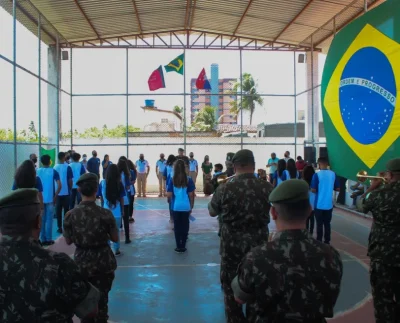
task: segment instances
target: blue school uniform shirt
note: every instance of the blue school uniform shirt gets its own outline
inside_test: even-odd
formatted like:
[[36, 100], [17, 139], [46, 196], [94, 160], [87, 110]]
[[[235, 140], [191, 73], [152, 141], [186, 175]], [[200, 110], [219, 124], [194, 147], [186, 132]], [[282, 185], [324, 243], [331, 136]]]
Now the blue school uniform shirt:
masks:
[[95, 157], [93, 157], [88, 160], [86, 168], [87, 168], [88, 172], [93, 173], [97, 175], [101, 174], [100, 173], [100, 166], [101, 162], [99, 158]]
[[169, 165], [167, 165], [164, 171], [163, 175], [166, 179], [166, 184], [167, 186], [170, 180], [173, 176], [174, 172], [173, 170], [173, 166]]
[[167, 192], [172, 192], [173, 194], [171, 201], [171, 209], [172, 211], [181, 212], [189, 212], [191, 209], [190, 200], [188, 194], [196, 190], [194, 183], [190, 177], [188, 177], [188, 180], [187, 187], [183, 187], [179, 188], [174, 186], [172, 180], [169, 181], [167, 185]]
[[52, 168], [48, 167], [47, 168], [43, 167], [37, 170], [37, 174], [40, 179], [42, 183], [43, 189], [43, 202], [44, 204], [53, 203], [53, 200], [55, 192], [55, 182], [59, 180], [60, 180], [60, 178], [58, 172]]
[[58, 173], [59, 174], [62, 187], [60, 192], [57, 196], [68, 196], [70, 193], [68, 182], [73, 178], [73, 175], [71, 167], [67, 164], [57, 164], [53, 167]]
[[125, 195], [124, 193], [124, 205], [129, 205], [129, 200], [128, 193], [130, 193], [127, 189], [127, 187], [131, 188], [131, 182], [129, 177], [126, 177], [124, 172], [121, 172], [121, 184], [122, 182]]
[[[121, 218], [122, 212], [121, 206], [119, 200], [116, 201], [116, 205], [114, 206], [109, 205], [109, 202], [106, 197], [106, 180], [102, 180], [99, 186], [98, 192], [98, 196], [103, 198], [104, 202], [104, 208], [110, 210], [113, 214], [115, 218]], [[120, 194], [119, 198], [121, 198], [125, 197], [125, 190], [121, 181], [120, 186]]]
[[316, 209], [325, 210], [329, 210], [333, 208], [333, 190], [338, 189], [340, 186], [339, 180], [334, 172], [330, 170], [321, 170], [314, 174], [312, 178], [311, 184], [311, 188], [317, 190], [315, 198], [316, 199], [315, 206]]
[[[43, 192], [43, 188], [41, 179], [37, 176], [36, 177], [36, 181], [34, 189], [35, 187], [39, 192]], [[12, 186], [12, 190], [16, 190], [19, 188], [16, 185], [15, 181], [14, 181]]]
[[86, 173], [85, 167], [79, 162], [73, 162], [68, 166], [70, 166], [73, 174], [73, 183], [72, 187], [73, 189], [77, 189], [78, 187], [76, 184], [80, 176]]
[[156, 166], [157, 168], [158, 166], [158, 172], [163, 174], [166, 167], [166, 160], [161, 160], [161, 159], [157, 161]]
[[197, 160], [193, 159], [194, 160], [189, 159], [189, 171], [194, 172], [197, 170], [198, 164]]
[[275, 187], [279, 186], [282, 182], [286, 180], [285, 170], [284, 172], [283, 172], [281, 176], [279, 176], [278, 171], [279, 170], [275, 171], [274, 176], [273, 174], [273, 178], [276, 182], [276, 183]]
[[283, 172], [283, 176], [284, 180], [295, 179], [300, 179], [300, 174], [297, 170], [296, 172], [296, 176], [295, 178], [291, 178], [290, 175], [289, 171], [287, 170], [286, 170]]
[[[135, 171], [131, 169], [130, 172], [131, 177], [131, 181], [136, 181], [137, 177], [137, 175], [136, 171]], [[130, 192], [131, 196], [135, 196], [136, 193], [135, 186], [131, 184], [130, 187]]]

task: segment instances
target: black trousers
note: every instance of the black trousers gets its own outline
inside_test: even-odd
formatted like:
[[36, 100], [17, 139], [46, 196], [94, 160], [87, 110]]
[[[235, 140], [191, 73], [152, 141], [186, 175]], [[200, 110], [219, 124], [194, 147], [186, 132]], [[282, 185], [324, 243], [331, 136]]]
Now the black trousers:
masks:
[[314, 211], [312, 211], [310, 216], [308, 218], [306, 223], [306, 227], [310, 234], [313, 234], [314, 229], [315, 219]]
[[188, 236], [189, 230], [189, 218], [190, 212], [181, 212], [173, 211], [174, 229], [176, 243], [176, 247], [180, 249], [181, 249], [185, 248]]
[[70, 203], [70, 209], [73, 209], [75, 205], [75, 200], [78, 204], [78, 206], [81, 201], [81, 195], [78, 191], [78, 189], [73, 189], [71, 190]]
[[56, 213], [58, 229], [62, 229], [63, 227], [63, 219], [62, 215], [64, 210], [64, 215], [69, 211], [70, 201], [70, 196], [68, 195], [64, 195], [66, 196], [57, 196], [56, 205]]
[[129, 218], [132, 218], [133, 216], [134, 204], [135, 196], [130, 195], [129, 202]]
[[347, 179], [343, 177], [338, 176], [339, 181], [340, 185], [340, 191], [337, 197], [337, 203], [344, 205], [345, 205], [346, 191], [346, 185]]
[[326, 243], [330, 243], [331, 237], [331, 227], [332, 213], [333, 209], [327, 210], [315, 209], [315, 216], [317, 224], [317, 240], [321, 242], [324, 237], [324, 242]]
[[125, 234], [125, 240], [130, 240], [129, 223], [129, 205], [124, 205], [124, 211], [123, 222]]

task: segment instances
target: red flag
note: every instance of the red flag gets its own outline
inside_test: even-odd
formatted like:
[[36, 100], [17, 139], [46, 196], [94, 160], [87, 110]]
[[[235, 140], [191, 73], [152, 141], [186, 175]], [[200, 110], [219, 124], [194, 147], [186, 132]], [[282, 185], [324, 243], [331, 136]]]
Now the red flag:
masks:
[[165, 85], [163, 71], [161, 64], [158, 69], [154, 70], [152, 74], [150, 76], [148, 80], [149, 90], [152, 91], [153, 91], [157, 90], [161, 88], [165, 88]]
[[211, 88], [211, 87], [206, 75], [205, 69], [203, 68], [198, 77], [196, 81], [196, 85], [197, 89], [203, 89], [210, 90]]

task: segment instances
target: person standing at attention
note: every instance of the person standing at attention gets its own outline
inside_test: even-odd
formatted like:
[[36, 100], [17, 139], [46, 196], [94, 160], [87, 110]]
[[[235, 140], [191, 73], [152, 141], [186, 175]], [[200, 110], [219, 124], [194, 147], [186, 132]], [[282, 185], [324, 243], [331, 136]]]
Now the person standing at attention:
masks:
[[273, 187], [275, 187], [279, 186], [282, 182], [286, 180], [286, 162], [284, 159], [280, 159], [278, 162], [277, 169], [274, 174], [273, 179]]
[[75, 202], [80, 203], [81, 199], [80, 193], [79, 193], [77, 184], [76, 183], [80, 176], [86, 173], [85, 167], [79, 162], [79, 161], [81, 157], [79, 153], [73, 153], [72, 156], [72, 163], [70, 163], [70, 166], [72, 170], [73, 176], [73, 183], [71, 193], [70, 205], [70, 209], [73, 209], [75, 206]]
[[37, 167], [38, 158], [37, 155], [35, 153], [31, 153], [33, 154], [30, 154], [29, 158], [33, 163], [36, 169]]
[[129, 218], [129, 207], [130, 193], [131, 183], [130, 174], [126, 157], [124, 155], [118, 159], [117, 167], [120, 174], [121, 180], [122, 185], [123, 183], [124, 191], [123, 216], [122, 216], [125, 235], [125, 243], [127, 244], [131, 243], [130, 237]]
[[101, 163], [99, 158], [97, 158], [97, 151], [93, 150], [95, 151], [92, 151], [92, 157], [88, 160], [87, 165], [87, 171], [94, 174], [98, 176], [100, 182], [100, 163]]
[[85, 167], [85, 170], [87, 170], [87, 156], [88, 155], [84, 154], [82, 156], [82, 162], [81, 162], [84, 167]]
[[290, 152], [288, 151], [287, 150], [284, 154], [284, 160], [287, 162], [291, 157], [290, 156]]
[[104, 180], [105, 178], [105, 177], [108, 166], [112, 164], [112, 163], [109, 158], [109, 156], [107, 153], [104, 157], [103, 161], [102, 162], [103, 171], [102, 174]]
[[272, 152], [271, 157], [268, 161], [267, 165], [266, 166], [269, 170], [269, 181], [272, 185], [273, 183], [274, 175], [276, 171], [278, 166], [278, 162], [279, 160], [274, 152], [273, 154]]
[[75, 262], [68, 255], [43, 249], [38, 241], [41, 228], [41, 209], [37, 189], [19, 189], [0, 199], [0, 230], [1, 234], [0, 243], [0, 293], [1, 297], [0, 316], [2, 323], [26, 322], [71, 322], [74, 314], [82, 319], [92, 317], [97, 314], [97, 308], [100, 295], [99, 291], [84, 278]]
[[73, 182], [73, 173], [71, 167], [65, 163], [65, 158], [66, 154], [63, 152], [58, 152], [58, 164], [55, 165], [54, 168], [58, 173], [60, 177], [61, 185], [61, 190], [57, 196], [56, 207], [56, 213], [58, 229], [57, 232], [62, 234], [63, 214], [64, 210], [64, 215], [69, 211], [70, 201], [70, 194]]
[[[163, 176], [166, 182], [166, 186], [168, 187], [169, 183], [172, 179], [174, 172], [174, 164], [176, 160], [176, 158], [173, 154], [169, 155], [166, 164], [166, 168], [165, 168]], [[169, 212], [170, 216], [169, 223], [173, 223], [173, 215], [171, 207], [171, 199], [169, 198], [167, 193], [167, 199], [169, 206]]]
[[189, 217], [194, 206], [194, 196], [195, 186], [191, 178], [187, 175], [184, 162], [181, 160], [176, 160], [174, 167], [174, 173], [172, 179], [168, 182], [167, 193], [168, 198], [171, 200], [171, 208], [173, 215], [176, 246], [175, 251], [178, 253], [182, 253], [186, 252], [186, 245], [189, 229]]
[[101, 197], [103, 207], [106, 209], [111, 211], [116, 221], [116, 227], [118, 231], [118, 240], [114, 242], [115, 256], [121, 256], [120, 247], [120, 238], [119, 231], [122, 223], [121, 220], [124, 215], [123, 213], [124, 211], [123, 207], [124, 203], [125, 190], [123, 185], [121, 181], [121, 177], [116, 164], [112, 164], [108, 170], [106, 175], [106, 179], [103, 179], [100, 184], [97, 196]]
[[141, 197], [143, 193], [143, 197], [146, 197], [146, 192], [147, 178], [149, 174], [150, 170], [150, 167], [148, 161], [144, 159], [144, 155], [140, 154], [139, 158], [140, 159], [136, 161], [136, 167], [138, 174], [137, 180], [138, 184], [138, 197]]
[[[61, 190], [61, 184], [60, 177], [57, 171], [50, 167], [51, 159], [49, 155], [43, 155], [41, 158], [41, 162], [42, 166], [37, 171], [37, 175], [41, 180], [43, 187], [43, 205], [44, 205], [42, 217], [42, 224], [40, 234], [40, 239], [43, 245], [46, 246], [54, 244], [52, 237], [52, 232], [54, 213], [54, 206], [56, 205], [57, 197]], [[58, 184], [56, 190], [54, 183]]]
[[245, 322], [246, 320], [243, 313], [242, 306], [236, 303], [231, 285], [232, 280], [235, 278], [238, 266], [245, 255], [254, 247], [268, 241], [268, 230], [270, 203], [269, 202], [269, 196], [273, 188], [271, 184], [265, 181], [258, 179], [254, 176], [255, 168], [255, 160], [252, 151], [244, 149], [237, 152], [232, 160], [235, 170], [235, 176], [223, 184], [219, 185], [213, 196], [211, 201], [208, 205], [209, 214], [213, 217], [220, 216], [221, 220], [220, 251], [221, 258], [220, 277], [224, 294], [225, 310], [226, 318], [228, 323]]
[[271, 210], [270, 214], [275, 219], [278, 231], [272, 240], [252, 249], [245, 257], [239, 266], [237, 275], [231, 284], [236, 300], [240, 305], [248, 302], [246, 309], [246, 322], [300, 322], [319, 323], [326, 322], [325, 318], [332, 318], [334, 314], [334, 307], [339, 296], [343, 270], [343, 265], [340, 255], [337, 250], [314, 239], [309, 235], [306, 229], [306, 221], [311, 211], [308, 193], [309, 189], [306, 181], [296, 180], [288, 180], [281, 184], [270, 194]]
[[205, 195], [208, 196], [212, 194], [212, 191], [211, 194], [208, 190], [207, 186], [211, 187], [211, 191], [213, 187], [211, 183], [212, 177], [213, 164], [210, 162], [209, 157], [207, 154], [204, 158], [204, 162], [202, 163], [201, 167], [203, 174], [203, 190]]
[[371, 211], [373, 219], [368, 245], [368, 255], [370, 258], [370, 280], [375, 311], [375, 315], [376, 323], [390, 323], [399, 322], [399, 315], [400, 301], [399, 297], [400, 289], [400, 238], [400, 158], [396, 158], [388, 161], [386, 165], [386, 172], [385, 176], [388, 182], [386, 185], [373, 191], [367, 196], [363, 206], [363, 212], [366, 214]]
[[294, 160], [290, 158], [287, 162], [286, 165], [285, 175], [284, 175], [286, 180], [293, 179], [299, 179], [301, 178], [300, 173], [297, 169], [296, 166], [296, 164]]
[[135, 222], [135, 220], [133, 216], [134, 206], [135, 195], [136, 195], [135, 185], [137, 178], [137, 172], [136, 168], [134, 164], [131, 160], [127, 160], [128, 165], [130, 173], [130, 178], [131, 182], [130, 191], [129, 211], [129, 222]]
[[329, 244], [331, 239], [331, 224], [333, 208], [333, 191], [340, 191], [340, 184], [334, 172], [328, 169], [328, 160], [324, 157], [319, 157], [318, 162], [320, 171], [313, 175], [311, 183], [311, 189], [313, 193], [316, 193], [315, 212], [315, 216], [317, 225], [317, 240], [321, 242], [324, 237], [324, 243]]
[[159, 197], [166, 197], [166, 181], [164, 180], [164, 176], [163, 176], [166, 165], [165, 155], [162, 152], [160, 155], [160, 159], [157, 161], [156, 166], [156, 174], [159, 181]]
[[192, 152], [190, 152], [189, 157], [189, 175], [191, 178], [194, 184], [196, 185], [197, 178], [198, 174], [198, 164], [197, 160], [194, 159], [194, 153]]
[[315, 222], [315, 216], [314, 212], [315, 204], [315, 195], [316, 194], [311, 191], [311, 185], [312, 179], [315, 173], [314, 167], [310, 165], [307, 165], [303, 170], [302, 174], [303, 180], [305, 180], [309, 186], [309, 200], [311, 207], [312, 210], [310, 215], [306, 223], [306, 227], [310, 234], [313, 235], [314, 228]]
[[100, 297], [97, 316], [89, 320], [82, 320], [81, 323], [98, 322], [107, 322], [108, 318], [108, 294], [111, 289], [117, 266], [116, 260], [108, 242], [110, 240], [114, 242], [118, 242], [118, 230], [116, 226], [116, 221], [111, 211], [103, 208], [96, 205], [96, 196], [98, 189], [98, 179], [96, 175], [91, 173], [86, 173], [77, 180], [77, 184], [79, 192], [82, 196], [82, 202], [75, 208], [67, 213], [64, 220], [64, 235], [67, 245], [74, 243], [76, 247], [73, 259], [86, 279], [100, 291]]
[[185, 165], [185, 169], [187, 173], [188, 176], [189, 174], [189, 159], [185, 154], [185, 150], [183, 148], [179, 148], [178, 151], [178, 156], [176, 156], [177, 161], [178, 160], [182, 160], [183, 161]]

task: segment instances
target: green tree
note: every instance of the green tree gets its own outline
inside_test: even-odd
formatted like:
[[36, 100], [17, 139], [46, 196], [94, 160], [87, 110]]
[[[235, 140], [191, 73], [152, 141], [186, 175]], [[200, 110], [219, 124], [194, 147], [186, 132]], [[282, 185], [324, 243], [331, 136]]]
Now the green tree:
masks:
[[250, 115], [250, 124], [252, 124], [253, 119], [253, 115], [257, 104], [263, 107], [264, 100], [257, 91], [257, 85], [254, 80], [252, 75], [248, 73], [244, 73], [242, 76], [242, 101], [240, 95], [241, 85], [240, 81], [235, 83], [231, 92], [231, 93], [235, 95], [239, 98], [231, 103], [231, 107], [230, 111], [237, 116], [242, 108], [243, 111], [249, 111]]
[[203, 108], [196, 114], [191, 126], [189, 129], [191, 131], [211, 131], [215, 129], [217, 125], [217, 122], [215, 116], [215, 112], [216, 108], [210, 106], [206, 106]]
[[175, 107], [174, 105], [173, 111], [179, 114], [182, 114], [183, 112], [183, 107], [181, 107], [177, 105]]

